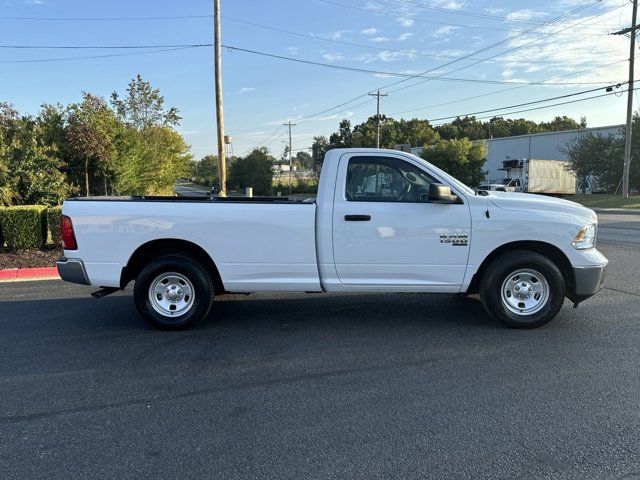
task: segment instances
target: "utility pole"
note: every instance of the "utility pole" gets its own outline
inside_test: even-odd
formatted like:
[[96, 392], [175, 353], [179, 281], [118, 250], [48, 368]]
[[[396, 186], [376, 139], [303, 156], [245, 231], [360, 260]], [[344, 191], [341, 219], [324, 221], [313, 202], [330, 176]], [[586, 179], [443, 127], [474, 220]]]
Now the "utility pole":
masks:
[[289, 192], [291, 195], [292, 191], [292, 141], [291, 126], [297, 126], [290, 121], [288, 122], [283, 124], [284, 126], [288, 126], [289, 142]]
[[631, 155], [632, 126], [633, 104], [634, 78], [635, 46], [637, 26], [636, 24], [637, 14], [638, 0], [633, 0], [632, 17], [631, 27], [615, 32], [614, 35], [620, 35], [630, 33], [630, 47], [629, 70], [628, 90], [625, 139], [622, 196], [627, 199], [629, 195], [629, 179]]
[[221, 59], [221, 39], [220, 16], [220, 0], [214, 0], [214, 59], [215, 81], [216, 114], [217, 128], [217, 145], [218, 153], [219, 183], [220, 189], [219, 196], [226, 197], [226, 166], [224, 136], [224, 124], [223, 109], [222, 86]]
[[376, 97], [377, 106], [376, 111], [377, 130], [376, 143], [376, 148], [379, 149], [380, 147], [380, 97], [385, 97], [389, 94], [381, 94], [379, 89], [377, 92], [367, 94], [370, 96]]

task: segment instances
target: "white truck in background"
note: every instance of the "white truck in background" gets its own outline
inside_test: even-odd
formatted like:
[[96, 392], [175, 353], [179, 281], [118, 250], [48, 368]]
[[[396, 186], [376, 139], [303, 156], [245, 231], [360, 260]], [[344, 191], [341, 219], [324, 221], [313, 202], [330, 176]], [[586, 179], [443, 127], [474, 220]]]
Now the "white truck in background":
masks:
[[93, 296], [100, 297], [124, 288], [134, 280], [134, 301], [141, 316], [158, 329], [190, 328], [207, 316], [214, 306], [214, 297], [226, 293], [275, 292], [412, 292], [466, 294], [478, 293], [487, 312], [497, 320], [511, 327], [534, 328], [549, 322], [560, 310], [567, 296], [575, 305], [601, 290], [607, 260], [596, 248], [597, 216], [592, 210], [565, 200], [519, 193], [477, 192], [415, 155], [390, 149], [331, 149], [325, 156], [316, 199], [296, 200], [281, 197], [261, 198], [158, 197], [76, 198], [63, 202], [62, 229], [64, 256], [57, 264], [62, 280], [101, 288]]
[[488, 191], [517, 192], [542, 194], [559, 196], [576, 194], [576, 177], [574, 173], [566, 169], [567, 162], [555, 160], [528, 159], [510, 160], [503, 161], [503, 168], [506, 172], [506, 177], [499, 183], [482, 184], [478, 189]]

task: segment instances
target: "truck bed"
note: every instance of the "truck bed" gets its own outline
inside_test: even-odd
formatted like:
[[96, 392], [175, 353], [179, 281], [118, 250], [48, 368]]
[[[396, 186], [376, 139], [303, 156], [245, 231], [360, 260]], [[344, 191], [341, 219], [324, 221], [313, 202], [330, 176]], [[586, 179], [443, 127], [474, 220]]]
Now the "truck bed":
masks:
[[219, 197], [197, 196], [154, 196], [132, 195], [130, 196], [101, 196], [77, 197], [66, 199], [65, 202], [76, 201], [92, 201], [103, 202], [107, 201], [124, 202], [194, 202], [217, 203], [257, 203], [262, 204], [266, 203], [297, 204], [302, 204], [315, 203], [315, 198], [311, 197], [307, 198], [274, 197], [270, 196], [258, 197]]

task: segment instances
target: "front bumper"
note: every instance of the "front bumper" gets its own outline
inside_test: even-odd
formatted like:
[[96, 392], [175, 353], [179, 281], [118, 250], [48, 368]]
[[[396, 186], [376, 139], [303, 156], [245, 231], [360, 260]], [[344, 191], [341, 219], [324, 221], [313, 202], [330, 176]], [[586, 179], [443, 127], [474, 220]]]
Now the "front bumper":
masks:
[[79, 259], [67, 259], [66, 257], [62, 257], [57, 261], [56, 266], [61, 279], [67, 282], [85, 285], [91, 285], [83, 261]]
[[593, 266], [573, 267], [574, 277], [574, 286], [572, 294], [570, 298], [577, 304], [599, 292], [602, 288], [606, 275], [606, 270], [607, 264]]

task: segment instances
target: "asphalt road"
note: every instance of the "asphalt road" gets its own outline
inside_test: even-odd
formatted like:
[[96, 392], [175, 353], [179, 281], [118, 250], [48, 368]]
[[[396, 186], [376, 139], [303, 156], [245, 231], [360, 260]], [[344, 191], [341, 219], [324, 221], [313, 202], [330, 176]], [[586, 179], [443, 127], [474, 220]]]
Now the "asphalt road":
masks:
[[0, 283], [0, 479], [307, 479], [431, 478], [436, 479], [603, 479], [640, 478], [640, 247], [625, 230], [640, 227], [639, 218], [601, 218], [600, 248], [611, 260], [606, 289], [574, 310], [568, 302], [553, 323], [533, 331], [508, 330], [492, 322], [475, 299], [438, 295], [261, 295], [220, 297], [210, 318], [195, 331], [162, 333], [151, 329], [136, 315], [129, 291], [97, 300], [88, 297], [89, 289], [56, 282]]

